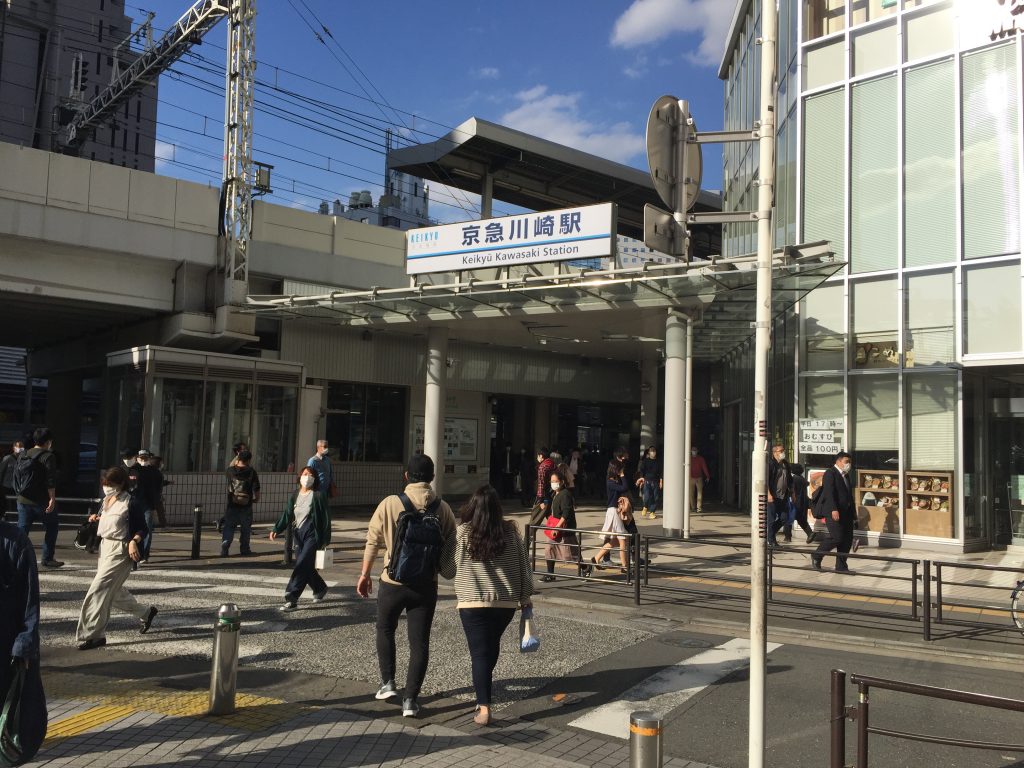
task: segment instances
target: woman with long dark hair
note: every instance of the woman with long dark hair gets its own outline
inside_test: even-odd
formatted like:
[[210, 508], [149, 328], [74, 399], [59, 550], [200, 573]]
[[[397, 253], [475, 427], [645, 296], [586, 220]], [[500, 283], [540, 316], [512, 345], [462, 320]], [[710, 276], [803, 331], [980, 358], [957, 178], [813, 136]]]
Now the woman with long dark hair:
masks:
[[457, 527], [454, 555], [456, 574], [454, 583], [458, 601], [457, 607], [466, 636], [472, 662], [472, 677], [476, 696], [477, 712], [473, 721], [480, 725], [490, 724], [493, 672], [499, 656], [501, 638], [518, 608], [529, 606], [534, 587], [527, 547], [515, 523], [504, 519], [497, 492], [490, 486], [483, 486], [476, 491], [461, 511], [461, 524]]

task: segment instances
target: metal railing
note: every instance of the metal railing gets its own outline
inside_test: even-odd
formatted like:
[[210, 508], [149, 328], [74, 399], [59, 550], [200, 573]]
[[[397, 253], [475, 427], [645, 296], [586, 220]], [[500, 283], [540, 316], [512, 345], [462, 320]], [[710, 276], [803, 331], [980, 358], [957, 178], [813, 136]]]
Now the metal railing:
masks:
[[[935, 579], [933, 620], [935, 623], [984, 629], [1004, 629], [1017, 630], [1011, 621], [1010, 596], [1017, 580], [1024, 579], [1024, 568], [943, 561], [934, 561], [933, 565], [935, 572]], [[944, 578], [944, 570], [947, 574], [951, 570], [957, 570], [991, 574], [1002, 573], [1013, 574], [1005, 584], [980, 583], [976, 581], [966, 581]], [[969, 603], [947, 599], [947, 591], [949, 587], [965, 589], [975, 589], [998, 595], [998, 601]], [[1001, 618], [1002, 622], [949, 618], [946, 612], [947, 607], [956, 612], [978, 612], [984, 616], [986, 611]]]
[[[555, 564], [567, 563], [578, 568], [576, 573], [558, 573], [557, 578], [586, 582], [632, 586], [632, 593], [634, 604], [639, 606], [641, 581], [639, 569], [635, 566], [640, 562], [640, 534], [612, 534], [607, 532], [583, 529], [571, 529], [562, 527], [536, 526], [527, 525], [527, 534], [531, 557], [531, 568], [534, 575], [547, 576], [550, 572], [537, 570], [538, 548], [538, 533], [545, 536], [544, 546], [557, 543], [549, 540], [544, 532], [576, 533], [578, 544], [568, 546], [579, 549], [579, 560], [567, 561], [553, 557]], [[625, 581], [607, 576], [593, 575], [607, 569], [585, 559], [583, 555], [588, 549], [598, 551], [608, 537], [629, 541], [625, 549], [626, 554]], [[587, 536], [592, 540], [599, 537], [603, 542], [600, 546], [588, 545], [584, 543]], [[593, 572], [586, 576], [579, 568], [593, 566]], [[619, 567], [611, 565], [612, 570]], [[612, 547], [612, 553], [618, 548]]]
[[[846, 707], [846, 672], [833, 668], [830, 683], [830, 768], [846, 768], [846, 721], [855, 721], [857, 729], [855, 768], [869, 768], [869, 736], [873, 735], [953, 747], [1024, 753], [1024, 744], [1000, 743], [892, 730], [870, 725], [870, 690], [874, 688], [914, 696], [1020, 713], [1024, 713], [1024, 700], [1020, 700], [860, 675], [850, 675], [850, 682], [858, 687], [857, 705]], [[1019, 728], [1014, 732], [1021, 733], [1024, 728]]]

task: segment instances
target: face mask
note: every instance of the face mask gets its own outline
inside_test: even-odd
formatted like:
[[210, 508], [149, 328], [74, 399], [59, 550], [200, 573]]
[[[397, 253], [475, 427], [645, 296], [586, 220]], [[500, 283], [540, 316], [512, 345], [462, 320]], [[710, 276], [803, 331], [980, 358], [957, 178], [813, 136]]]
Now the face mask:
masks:
[[691, 456], [697, 456], [697, 451], [691, 451]]
[[561, 488], [561, 484], [559, 483], [552, 483], [551, 486], [552, 490], [557, 492]]
[[314, 480], [313, 476], [307, 475], [303, 475], [300, 479], [300, 483], [302, 487], [307, 489], [312, 487]]
[[849, 472], [851, 468], [851, 464], [844, 464], [839, 467], [841, 472], [845, 475]]
[[785, 453], [781, 453], [776, 456], [776, 461], [781, 462], [785, 460]]
[[19, 446], [19, 447], [14, 448], [14, 454], [16, 455], [20, 454], [25, 450], [24, 447]]
[[101, 486], [105, 497], [107, 497], [114, 494], [116, 490], [114, 487], [108, 486]]
[[135, 459], [126, 459], [128, 460], [124, 460], [124, 464], [128, 467], [130, 467], [135, 466], [137, 462], [136, 461]]

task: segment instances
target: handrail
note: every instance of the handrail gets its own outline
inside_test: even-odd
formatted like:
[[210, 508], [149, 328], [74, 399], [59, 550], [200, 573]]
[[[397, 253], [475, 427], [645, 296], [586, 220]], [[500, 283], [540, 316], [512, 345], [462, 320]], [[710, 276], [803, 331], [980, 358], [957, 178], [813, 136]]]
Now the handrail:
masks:
[[[537, 531], [554, 531], [579, 534], [579, 545], [581, 559], [584, 549], [582, 535], [588, 535], [626, 539], [630, 541], [627, 551], [626, 584], [633, 587], [634, 605], [640, 605], [640, 588], [641, 580], [640, 571], [637, 566], [640, 562], [640, 542], [642, 534], [622, 533], [542, 525], [527, 525], [531, 558], [532, 573], [546, 575], [546, 572], [538, 571], [536, 566], [537, 556]], [[607, 578], [579, 573], [575, 575], [563, 575], [559, 577], [577, 581], [607, 583], [620, 583]], [[581, 560], [580, 565], [585, 565]]]
[[[1010, 573], [1019, 577], [1024, 575], [1024, 567], [1000, 566], [970, 563], [961, 563], [949, 561], [932, 562], [935, 567], [935, 609], [935, 618], [937, 622], [944, 622], [944, 606], [949, 606], [955, 608], [975, 608], [982, 607], [987, 610], [994, 610], [1009, 614], [1010, 607], [987, 605], [979, 606], [967, 603], [945, 600], [943, 596], [943, 590], [945, 586], [957, 586], [972, 589], [983, 589], [1005, 593], [1008, 588], [1012, 590], [1012, 586], [1005, 585], [981, 584], [942, 579], [942, 570], [951, 568], [989, 572]], [[984, 623], [978, 622], [953, 621], [949, 623], [982, 627], [989, 627], [993, 626], [992, 622]]]

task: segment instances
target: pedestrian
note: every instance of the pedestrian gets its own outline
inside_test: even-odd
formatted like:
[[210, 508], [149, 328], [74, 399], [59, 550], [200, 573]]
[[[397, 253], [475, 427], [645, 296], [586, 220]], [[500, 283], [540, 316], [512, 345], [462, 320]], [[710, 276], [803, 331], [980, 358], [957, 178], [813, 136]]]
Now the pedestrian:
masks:
[[[380, 701], [399, 696], [395, 682], [396, 660], [395, 632], [402, 612], [406, 613], [410, 658], [402, 701], [403, 717], [416, 717], [421, 709], [418, 700], [429, 662], [430, 636], [437, 599], [437, 578], [439, 573], [449, 580], [456, 574], [443, 566], [454, 560], [449, 548], [454, 548], [456, 523], [449, 505], [438, 497], [431, 486], [435, 473], [434, 460], [423, 454], [416, 454], [410, 460], [405, 473], [406, 486], [403, 493], [386, 497], [377, 507], [369, 524], [361, 572], [356, 587], [357, 594], [367, 599], [372, 592], [372, 570], [378, 554], [383, 551], [385, 568], [380, 575], [377, 604], [376, 645], [382, 683], [375, 696]], [[406, 546], [411, 535], [421, 545], [414, 548]]]
[[825, 471], [822, 481], [821, 492], [814, 510], [815, 517], [823, 518], [827, 531], [827, 536], [819, 545], [815, 553], [811, 558], [812, 567], [817, 570], [821, 570], [821, 562], [824, 554], [834, 549], [837, 551], [835, 572], [840, 573], [852, 573], [847, 564], [847, 558], [843, 556], [851, 551], [856, 517], [853, 495], [850, 487], [849, 476], [852, 461], [849, 452], [839, 452], [836, 457], [834, 466]]
[[163, 487], [163, 473], [155, 466], [153, 453], [146, 449], [141, 449], [138, 453], [134, 470], [135, 486], [135, 495], [143, 505], [147, 532], [142, 544], [141, 555], [138, 564], [144, 564], [148, 562], [153, 538], [153, 532], [158, 519], [157, 509], [159, 505]]
[[621, 573], [627, 573], [629, 565], [628, 547], [629, 543], [629, 534], [636, 531], [632, 504], [628, 496], [623, 495], [618, 498], [614, 506], [609, 506], [606, 512], [606, 517], [601, 530], [606, 534], [603, 545], [585, 568], [584, 575], [591, 576], [595, 567], [602, 569], [605, 563], [610, 562], [611, 549], [618, 548], [620, 553]]
[[554, 460], [556, 454], [552, 453], [552, 460], [557, 462], [555, 470], [561, 479], [564, 486], [566, 486], [575, 498], [576, 494], [576, 477], [562, 456], [558, 454], [559, 460]]
[[471, 658], [473, 683], [476, 696], [476, 714], [473, 721], [480, 725], [489, 725], [491, 718], [493, 671], [499, 658], [501, 639], [517, 609], [530, 606], [534, 588], [530, 558], [526, 544], [515, 523], [504, 519], [498, 495], [492, 487], [485, 486], [478, 489], [461, 510], [461, 522], [456, 531], [454, 554], [456, 605], [464, 629]]
[[534, 527], [542, 525], [548, 516], [548, 501], [551, 497], [551, 489], [550, 484], [551, 476], [556, 468], [555, 462], [550, 457], [550, 450], [545, 446], [537, 448], [536, 455], [537, 466], [534, 486], [535, 490], [534, 505], [531, 512], [530, 525]]
[[316, 445], [316, 453], [307, 461], [307, 466], [311, 467], [317, 473], [320, 487], [327, 498], [332, 498], [337, 494], [333, 478], [333, 469], [329, 454], [328, 441], [324, 439], [318, 439]]
[[250, 537], [253, 518], [253, 504], [259, 501], [261, 488], [257, 472], [250, 466], [251, 454], [248, 450], [242, 450], [227, 471], [228, 488], [227, 501], [220, 556], [227, 557], [234, 538], [235, 529], [240, 527], [239, 548], [241, 556], [251, 556]]
[[40, 596], [35, 552], [26, 534], [13, 524], [0, 520], [0, 606], [0, 658], [4, 663], [0, 664], [0, 696], [5, 698], [12, 684], [16, 663], [23, 668], [26, 676], [19, 705], [21, 715], [19, 723], [15, 724], [22, 759], [27, 762], [32, 759], [45, 737], [47, 715], [39, 664], [40, 649], [39, 630]]
[[639, 464], [637, 484], [640, 488], [643, 501], [641, 512], [641, 517], [653, 519], [657, 519], [657, 510], [663, 486], [663, 468], [655, 446], [650, 446], [647, 450], [646, 454]]
[[520, 499], [522, 507], [530, 507], [534, 496], [533, 492], [536, 475], [536, 467], [527, 450], [524, 448], [520, 450], [518, 472], [519, 470], [519, 483]]
[[0, 461], [0, 492], [4, 496], [0, 508], [5, 513], [9, 511], [16, 511], [16, 500], [13, 488], [13, 481], [14, 469], [18, 458], [25, 449], [23, 441], [17, 440], [12, 444], [10, 453], [5, 456]]
[[767, 478], [768, 502], [767, 515], [770, 527], [768, 535], [768, 547], [774, 547], [778, 545], [777, 536], [779, 531], [783, 529], [787, 523], [789, 512], [789, 500], [791, 496], [791, 472], [786, 461], [785, 448], [780, 444], [774, 444], [768, 463]]
[[50, 568], [61, 568], [64, 563], [55, 559], [55, 550], [59, 527], [59, 517], [56, 500], [57, 461], [53, 451], [53, 435], [47, 427], [39, 427], [33, 433], [33, 448], [19, 454], [13, 476], [13, 489], [17, 497], [18, 525], [27, 536], [30, 532], [33, 522], [39, 520], [44, 525], [44, 538], [42, 550], [43, 566]]
[[788, 524], [784, 532], [784, 540], [790, 543], [792, 539], [792, 528], [794, 521], [799, 526], [806, 536], [806, 543], [810, 544], [814, 539], [814, 532], [807, 520], [807, 514], [809, 507], [808, 482], [804, 475], [804, 469], [802, 465], [794, 464], [791, 466], [792, 478], [792, 494], [790, 502], [790, 514]]
[[703, 511], [703, 489], [705, 485], [711, 478], [708, 465], [696, 446], [691, 447], [690, 472], [690, 482], [691, 504], [698, 514]]
[[297, 610], [297, 603], [307, 584], [312, 590], [314, 604], [324, 600], [328, 587], [316, 569], [316, 551], [327, 548], [331, 539], [331, 525], [326, 498], [320, 490], [318, 475], [312, 467], [304, 467], [297, 479], [298, 490], [289, 498], [284, 512], [269, 535], [270, 540], [294, 527], [294, 541], [298, 550], [293, 571], [285, 591], [285, 602], [280, 609], [283, 613]]
[[559, 530], [555, 532], [544, 531], [550, 540], [546, 550], [546, 565], [547, 575], [543, 576], [541, 582], [555, 582], [554, 570], [556, 561], [575, 563], [577, 567], [577, 575], [583, 575], [582, 554], [579, 538], [576, 532], [577, 522], [573, 495], [558, 472], [553, 472], [550, 477], [552, 495], [548, 523], [552, 517], [558, 522], [553, 523]]
[[96, 574], [89, 588], [82, 606], [76, 634], [79, 650], [89, 650], [106, 645], [105, 633], [112, 607], [139, 618], [141, 634], [148, 632], [158, 611], [155, 606], [143, 607], [124, 585], [132, 569], [132, 564], [141, 558], [142, 543], [146, 533], [145, 505], [137, 496], [128, 492], [128, 477], [123, 467], [117, 466], [104, 471], [101, 476], [104, 498], [98, 514], [90, 516], [90, 521], [99, 521], [98, 531], [101, 541]]
[[[233, 467], [238, 466], [238, 456], [243, 450], [250, 450], [245, 442], [238, 442], [233, 445], [233, 456], [227, 468], [228, 472]], [[222, 532], [224, 527], [225, 519], [223, 514], [218, 520], [216, 527], [218, 533]]]

